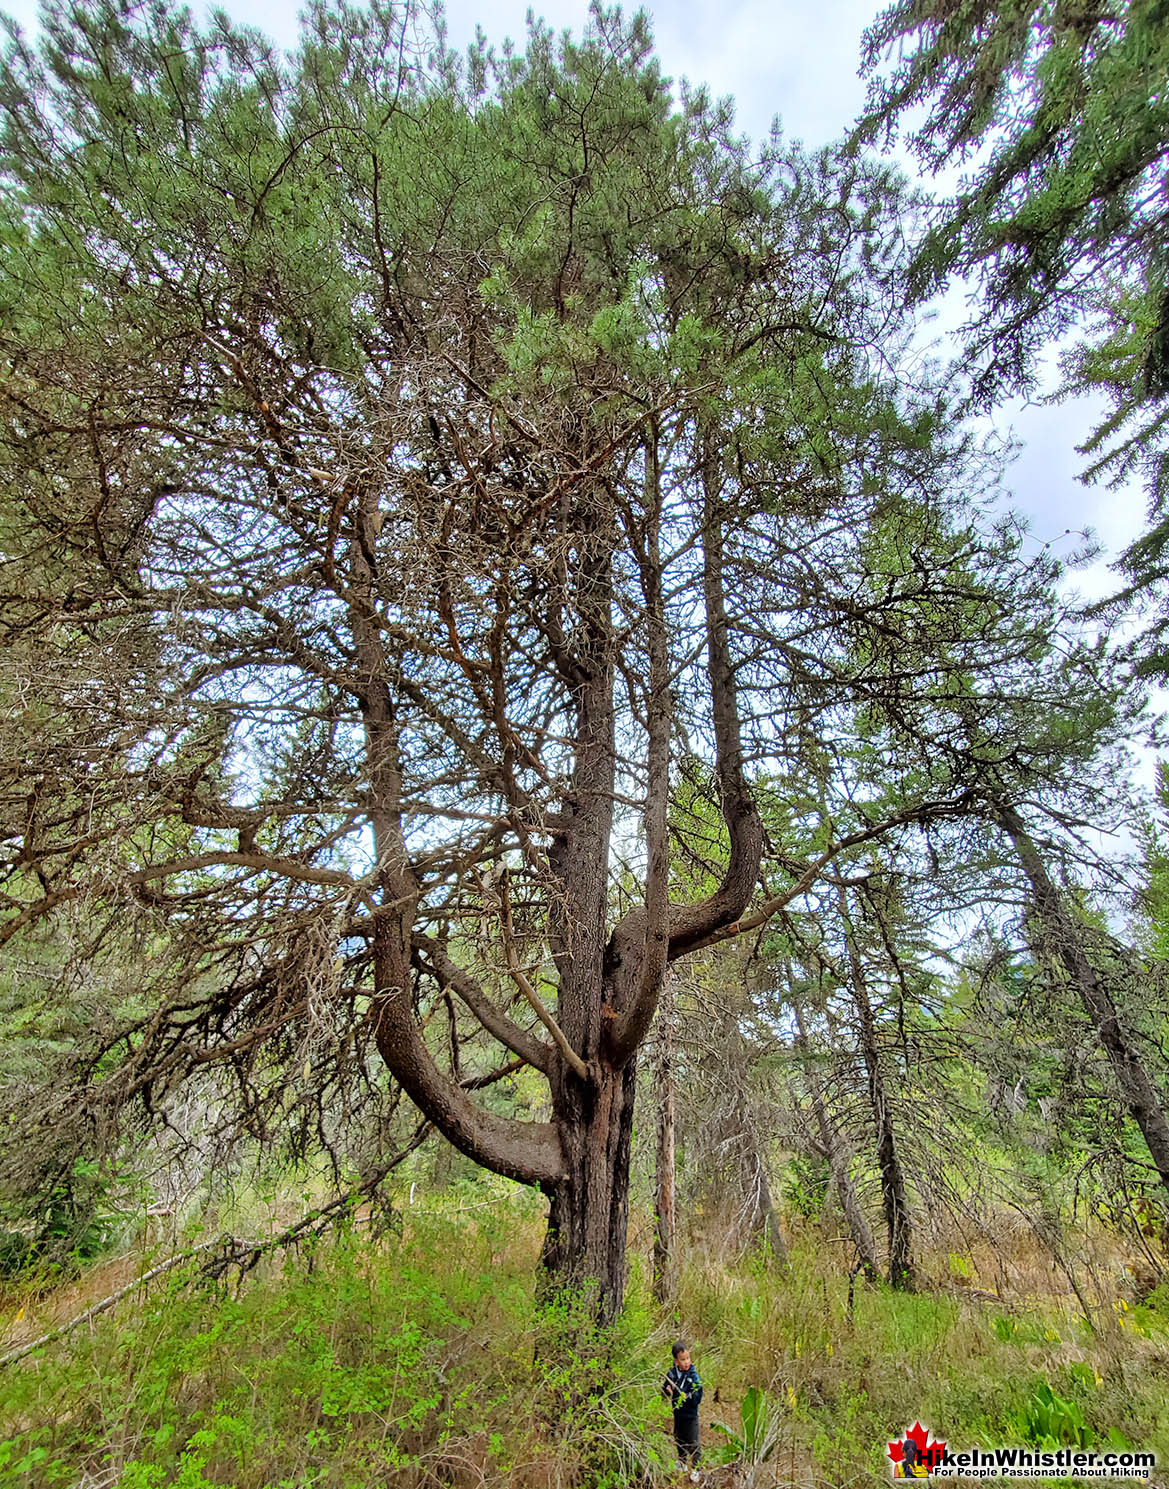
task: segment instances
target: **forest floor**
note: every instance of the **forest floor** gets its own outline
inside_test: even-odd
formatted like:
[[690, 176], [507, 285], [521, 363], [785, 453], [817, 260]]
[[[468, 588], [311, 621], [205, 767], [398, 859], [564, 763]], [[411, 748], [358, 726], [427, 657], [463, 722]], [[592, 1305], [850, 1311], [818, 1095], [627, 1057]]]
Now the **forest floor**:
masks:
[[[68, 1335], [3, 1368], [0, 1386], [0, 1483], [19, 1489], [299, 1488], [309, 1486], [480, 1489], [613, 1489], [630, 1484], [665, 1485], [675, 1478], [669, 1415], [658, 1391], [674, 1335], [686, 1333], [705, 1384], [703, 1477], [708, 1486], [848, 1486], [889, 1483], [888, 1445], [919, 1421], [951, 1447], [1063, 1446], [1155, 1452], [1154, 1486], [1169, 1483], [1169, 1284], [1149, 1292], [1107, 1232], [1079, 1238], [1080, 1269], [1055, 1263], [1028, 1226], [1007, 1223], [970, 1250], [938, 1248], [923, 1254], [920, 1290], [904, 1295], [849, 1280], [846, 1250], [811, 1221], [795, 1228], [787, 1267], [752, 1252], [736, 1256], [712, 1217], [695, 1217], [673, 1305], [657, 1306], [644, 1276], [645, 1226], [634, 1231], [627, 1303], [613, 1334], [599, 1338], [570, 1307], [538, 1307], [532, 1291], [542, 1224], [532, 1197], [499, 1181], [419, 1193], [384, 1234], [360, 1223], [264, 1262], [244, 1277], [193, 1285], [185, 1268], [167, 1273]], [[161, 1262], [176, 1239], [154, 1240], [54, 1287], [9, 1284], [0, 1297], [0, 1354], [59, 1325]], [[236, 1217], [211, 1215], [209, 1235]]]

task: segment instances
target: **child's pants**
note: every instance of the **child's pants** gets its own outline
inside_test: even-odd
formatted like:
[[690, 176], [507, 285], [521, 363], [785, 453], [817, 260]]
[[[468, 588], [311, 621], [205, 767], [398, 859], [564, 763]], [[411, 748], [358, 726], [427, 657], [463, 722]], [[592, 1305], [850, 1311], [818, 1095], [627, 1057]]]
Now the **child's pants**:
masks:
[[697, 1414], [689, 1415], [675, 1414], [673, 1421], [675, 1442], [679, 1456], [683, 1464], [696, 1465], [700, 1457], [700, 1432]]

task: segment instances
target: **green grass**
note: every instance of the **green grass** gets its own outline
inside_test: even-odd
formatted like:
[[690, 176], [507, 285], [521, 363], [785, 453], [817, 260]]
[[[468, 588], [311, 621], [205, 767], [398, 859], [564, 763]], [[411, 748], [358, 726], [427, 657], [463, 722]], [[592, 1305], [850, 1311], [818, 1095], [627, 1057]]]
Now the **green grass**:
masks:
[[[775, 1482], [825, 1485], [889, 1482], [886, 1444], [919, 1419], [953, 1447], [1046, 1444], [1043, 1431], [1025, 1432], [1026, 1423], [1047, 1421], [1039, 1406], [1050, 1391], [1068, 1403], [1066, 1445], [1131, 1446], [1156, 1452], [1161, 1463], [1169, 1463], [1169, 1301], [1157, 1293], [1139, 1310], [1120, 1305], [1095, 1336], [1062, 1304], [1010, 1316], [986, 1303], [923, 1292], [911, 1295], [858, 1287], [850, 1318], [847, 1278], [828, 1269], [821, 1250], [809, 1241], [794, 1248], [791, 1272], [782, 1278], [748, 1267], [722, 1274], [693, 1262], [682, 1282], [681, 1312], [706, 1340], [704, 1376], [721, 1381], [720, 1396], [737, 1403], [752, 1384], [765, 1388], [786, 1412], [786, 1446], [780, 1449]], [[1072, 1428], [1081, 1419], [1085, 1427], [1082, 1441]], [[735, 1427], [734, 1408], [726, 1413], [727, 1426]]]
[[598, 1340], [570, 1308], [540, 1309], [532, 1297], [540, 1226], [523, 1208], [514, 1214], [501, 1192], [498, 1207], [410, 1218], [400, 1239], [351, 1230], [286, 1258], [284, 1265], [253, 1276], [239, 1289], [195, 1287], [179, 1276], [153, 1290], [147, 1302], [8, 1369], [4, 1383], [0, 1482], [24, 1488], [74, 1485], [83, 1473], [94, 1483], [149, 1489], [159, 1486], [366, 1486], [385, 1483], [553, 1483], [581, 1470], [595, 1483], [627, 1483], [629, 1473], [653, 1467], [665, 1413], [656, 1392], [663, 1341], [655, 1339], [638, 1282], [614, 1337]]
[[1152, 1449], [1169, 1463], [1169, 1307], [1158, 1293], [1138, 1309], [1118, 1308], [1097, 1336], [1057, 1308], [1023, 1317], [986, 1304], [923, 1293], [909, 1297], [858, 1287], [851, 1317], [840, 1264], [810, 1237], [794, 1246], [791, 1270], [782, 1275], [750, 1260], [731, 1270], [690, 1257], [675, 1310], [654, 1307], [635, 1257], [627, 1305], [613, 1336], [599, 1339], [570, 1307], [539, 1309], [532, 1296], [541, 1225], [532, 1205], [501, 1184], [492, 1203], [468, 1208], [430, 1196], [399, 1237], [349, 1230], [254, 1274], [237, 1289], [196, 1287], [176, 1277], [64, 1343], [47, 1347], [4, 1373], [0, 1482], [22, 1489], [85, 1484], [136, 1489], [296, 1486], [595, 1486], [599, 1489], [665, 1480], [669, 1463], [668, 1415], [657, 1391], [672, 1332], [685, 1328], [708, 1390], [702, 1416], [741, 1433], [740, 1403], [755, 1386], [779, 1412], [779, 1443], [755, 1482], [827, 1485], [888, 1482], [885, 1443], [919, 1418], [954, 1447], [1015, 1443], [1029, 1430]]

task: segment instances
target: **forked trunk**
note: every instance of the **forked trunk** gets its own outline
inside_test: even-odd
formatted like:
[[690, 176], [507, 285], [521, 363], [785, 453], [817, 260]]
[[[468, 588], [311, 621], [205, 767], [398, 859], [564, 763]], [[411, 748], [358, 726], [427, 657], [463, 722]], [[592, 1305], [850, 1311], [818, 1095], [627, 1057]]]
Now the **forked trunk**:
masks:
[[[453, 1145], [495, 1171], [539, 1187], [549, 1200], [548, 1228], [541, 1256], [543, 1294], [576, 1299], [595, 1323], [611, 1324], [623, 1302], [637, 1049], [650, 1030], [670, 961], [737, 927], [758, 880], [764, 833], [744, 776], [734, 672], [723, 593], [718, 471], [709, 450], [703, 467], [706, 496], [704, 591], [717, 778], [731, 852], [719, 886], [698, 904], [669, 903], [671, 674], [658, 535], [661, 505], [656, 454], [646, 452], [647, 521], [639, 561], [647, 611], [648, 678], [645, 833], [648, 855], [645, 899], [612, 924], [612, 818], [619, 795], [613, 579], [618, 517], [605, 503], [605, 488], [577, 488], [561, 510], [566, 544], [559, 584], [541, 621], [565, 699], [571, 699], [570, 769], [563, 774], [559, 807], [542, 822], [550, 837], [544, 862], [530, 823], [532, 804], [516, 774], [534, 761], [496, 720], [506, 741], [500, 778], [518, 836], [547, 904], [547, 942], [556, 976], [544, 978], [539, 955], [514, 924], [507, 875], [479, 885], [498, 920], [506, 972], [551, 1041], [519, 1026], [437, 938], [406, 924], [416, 900], [394, 877], [396, 864], [408, 864], [397, 777], [383, 770], [393, 810], [382, 813], [376, 842], [384, 871], [385, 908], [375, 921], [378, 1048], [407, 1092]], [[439, 1071], [413, 1011], [410, 956], [419, 971], [462, 999], [492, 1036], [549, 1080], [553, 1120], [533, 1123], [500, 1118], [471, 1102], [457, 1081]], [[397, 768], [389, 689], [370, 694], [387, 720], [378, 734], [370, 727], [371, 754]], [[387, 669], [371, 639], [366, 671], [379, 679]], [[454, 632], [456, 612], [448, 606], [447, 625]], [[475, 671], [475, 689], [487, 686]]]

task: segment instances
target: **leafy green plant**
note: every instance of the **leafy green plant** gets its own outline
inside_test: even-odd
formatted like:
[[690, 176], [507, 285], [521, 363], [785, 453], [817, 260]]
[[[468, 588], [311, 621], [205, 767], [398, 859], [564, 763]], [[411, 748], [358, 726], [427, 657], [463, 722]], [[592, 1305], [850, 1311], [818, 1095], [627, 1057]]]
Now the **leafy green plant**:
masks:
[[809, 1219], [816, 1219], [821, 1212], [830, 1184], [830, 1175], [827, 1162], [819, 1157], [798, 1155], [789, 1160], [783, 1191], [788, 1207]]
[[752, 1385], [745, 1394], [740, 1407], [741, 1436], [720, 1423], [712, 1423], [712, 1428], [727, 1439], [721, 1450], [722, 1462], [740, 1461], [749, 1464], [757, 1464], [767, 1461], [778, 1447], [780, 1436], [778, 1404], [762, 1390]]
[[1067, 1446], [1086, 1448], [1094, 1445], [1095, 1437], [1085, 1420], [1082, 1410], [1076, 1402], [1056, 1395], [1046, 1381], [1039, 1386], [1030, 1399], [1013, 1417], [1013, 1425], [1023, 1440], [1040, 1448], [1056, 1448]]
[[950, 1273], [953, 1277], [968, 1281], [972, 1280], [974, 1275], [973, 1264], [969, 1258], [959, 1253], [952, 1252], [948, 1254], [948, 1264]]
[[7, 1197], [0, 1204], [0, 1279], [36, 1274], [43, 1276], [75, 1272], [81, 1264], [103, 1255], [118, 1239], [124, 1226], [123, 1204], [130, 1189], [115, 1171], [90, 1159], [74, 1158], [70, 1169], [56, 1174], [34, 1196]]
[[1082, 1388], [1093, 1390], [1098, 1388], [1100, 1381], [1093, 1366], [1085, 1361], [1079, 1361], [1068, 1364], [1067, 1372], [1070, 1379]]

